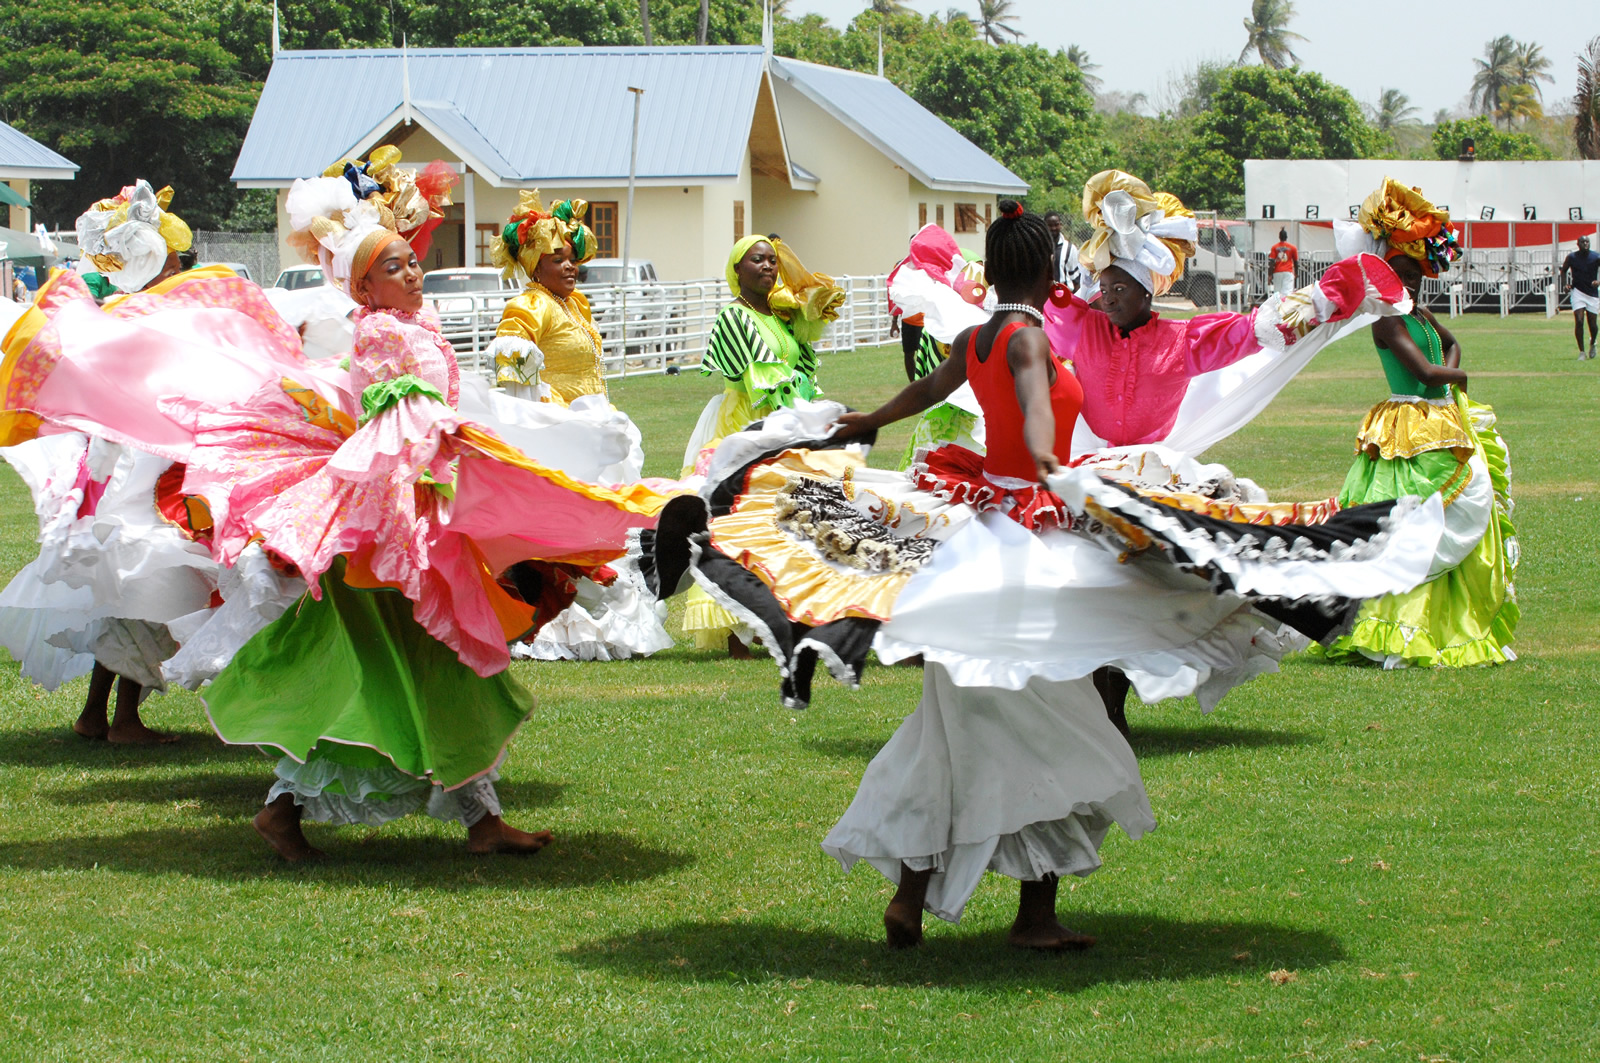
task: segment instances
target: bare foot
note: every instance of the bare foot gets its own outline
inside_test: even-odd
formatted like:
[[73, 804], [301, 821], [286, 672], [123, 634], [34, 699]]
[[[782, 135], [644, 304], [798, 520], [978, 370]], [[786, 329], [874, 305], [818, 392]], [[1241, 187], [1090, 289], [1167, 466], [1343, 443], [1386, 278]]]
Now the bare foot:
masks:
[[1052, 917], [1046, 922], [1025, 925], [1019, 921], [1015, 923], [1008, 935], [1008, 944], [1014, 947], [1050, 951], [1085, 950], [1095, 945], [1097, 938], [1065, 927]]
[[904, 949], [919, 946], [922, 940], [922, 915], [927, 889], [932, 873], [932, 868], [916, 871], [901, 863], [899, 885], [884, 914], [884, 921], [887, 943], [891, 949]]
[[92, 740], [103, 740], [107, 738], [109, 726], [103, 718], [96, 720], [82, 716], [72, 724], [72, 730], [81, 737]]
[[177, 743], [180, 739], [179, 735], [160, 732], [153, 730], [138, 720], [125, 723], [119, 719], [110, 726], [104, 737], [112, 744], [147, 745], [170, 744]]
[[301, 808], [295, 804], [291, 795], [283, 795], [262, 809], [252, 821], [253, 827], [273, 848], [286, 861], [293, 863], [325, 856], [324, 852], [310, 845], [301, 828]]
[[908, 906], [896, 899], [891, 901], [885, 911], [883, 919], [886, 932], [887, 943], [891, 949], [904, 949], [913, 948], [921, 944], [923, 937], [921, 910], [920, 906], [908, 910]]
[[468, 828], [468, 851], [475, 854], [507, 853], [512, 854], [532, 854], [543, 848], [554, 839], [551, 831], [531, 833], [512, 827], [497, 815], [487, 815]]
[[728, 635], [728, 653], [730, 658], [736, 660], [752, 660], [753, 656], [750, 650], [737, 635], [732, 634]]

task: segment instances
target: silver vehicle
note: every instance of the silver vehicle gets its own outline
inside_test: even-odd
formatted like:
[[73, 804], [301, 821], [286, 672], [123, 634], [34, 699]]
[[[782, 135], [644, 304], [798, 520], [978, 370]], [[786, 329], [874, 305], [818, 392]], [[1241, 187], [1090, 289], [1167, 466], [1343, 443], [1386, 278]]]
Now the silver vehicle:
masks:
[[209, 266], [221, 266], [226, 267], [245, 280], [254, 282], [255, 280], [246, 264], [235, 262], [210, 262], [206, 263], [198, 263], [196, 268], [203, 268]]
[[650, 260], [633, 260], [625, 264], [619, 258], [595, 258], [580, 267], [578, 288], [589, 299], [592, 315], [611, 355], [621, 351], [627, 356], [673, 350], [682, 345], [679, 340], [682, 311], [668, 296]]
[[423, 280], [423, 298], [439, 314], [442, 332], [458, 353], [481, 350], [491, 342], [500, 322], [505, 304], [518, 290], [504, 281], [499, 270], [491, 267], [461, 267], [435, 270], [425, 274]]
[[282, 270], [272, 286], [283, 290], [297, 290], [316, 287], [324, 283], [323, 273], [320, 267], [313, 265], [298, 265]]

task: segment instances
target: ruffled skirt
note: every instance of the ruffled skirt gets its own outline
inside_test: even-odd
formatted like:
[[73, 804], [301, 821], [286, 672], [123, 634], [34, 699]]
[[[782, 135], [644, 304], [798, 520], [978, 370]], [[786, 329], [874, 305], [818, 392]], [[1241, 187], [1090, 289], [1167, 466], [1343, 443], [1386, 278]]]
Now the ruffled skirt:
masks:
[[1228, 688], [1274, 666], [1285, 652], [1342, 633], [1364, 599], [1411, 588], [1425, 578], [1444, 526], [1440, 502], [1396, 501], [1342, 511], [1330, 501], [1306, 505], [1225, 501], [1121, 483], [1122, 474], [1077, 467], [1052, 478], [1050, 490], [974, 483], [959, 455], [929, 459], [910, 475], [867, 468], [859, 446], [834, 444], [821, 437], [838, 409], [824, 405], [773, 414], [757, 429], [728, 438], [715, 453], [702, 494], [669, 502], [657, 530], [640, 533], [641, 564], [652, 591], [667, 596], [687, 580], [763, 637], [780, 668], [786, 705], [804, 706], [818, 660], [846, 684], [857, 682], [870, 649], [889, 662], [919, 654], [945, 667], [958, 685], [1020, 690], [1035, 678], [1058, 682], [1085, 677], [1104, 665], [1123, 668], [1145, 700], [1198, 693], [1208, 709]]
[[[1387, 667], [1459, 667], [1515, 660], [1511, 644], [1520, 614], [1513, 583], [1519, 552], [1511, 511], [1509, 451], [1497, 431], [1492, 408], [1463, 398], [1445, 417], [1411, 409], [1385, 415], [1384, 407], [1422, 405], [1380, 403], [1364, 422], [1357, 455], [1340, 496], [1341, 504], [1361, 504], [1407, 495], [1437, 494], [1445, 504], [1446, 528], [1426, 583], [1403, 593], [1385, 596], [1365, 604], [1349, 634], [1315, 651], [1340, 661], [1375, 661]], [[1449, 449], [1425, 449], [1440, 424], [1465, 431], [1467, 448], [1451, 443]]]
[[1135, 840], [1156, 826], [1132, 750], [1108, 719], [1090, 678], [1055, 683], [1034, 678], [1019, 690], [959, 686], [939, 664], [926, 667], [922, 700], [867, 768], [852, 804], [821, 844], [847, 870], [863, 859], [897, 884], [903, 864], [914, 870], [933, 869], [924, 904], [937, 917], [956, 922], [986, 869], [1018, 880], [1039, 880], [1051, 874], [1087, 876], [1100, 866], [1099, 848], [1113, 823]]
[[342, 560], [322, 580], [321, 600], [307, 596], [252, 638], [209, 686], [204, 697], [213, 727], [226, 743], [264, 746], [303, 764], [323, 759], [360, 768], [388, 767], [421, 782], [453, 789], [488, 775], [498, 764], [515, 732], [532, 711], [533, 696], [507, 672], [481, 678], [413, 618], [413, 604], [399, 592], [358, 590], [344, 583]]

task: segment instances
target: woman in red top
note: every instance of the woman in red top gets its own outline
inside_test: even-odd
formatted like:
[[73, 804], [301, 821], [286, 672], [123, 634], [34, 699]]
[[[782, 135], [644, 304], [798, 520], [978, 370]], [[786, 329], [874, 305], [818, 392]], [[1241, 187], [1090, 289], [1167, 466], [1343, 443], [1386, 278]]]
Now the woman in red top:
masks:
[[[1007, 940], [1016, 947], [1052, 950], [1087, 948], [1094, 938], [1061, 925], [1055, 912], [1059, 876], [1091, 874], [1112, 825], [1136, 839], [1155, 825], [1132, 748], [1107, 715], [1091, 676], [1106, 665], [1121, 668], [1149, 701], [1196, 693], [1203, 707], [1271, 665], [1279, 625], [1322, 639], [1375, 587], [1413, 586], [1424, 577], [1442, 526], [1442, 513], [1407, 502], [1343, 511], [1312, 527], [1247, 507], [1228, 508], [1137, 487], [1065, 460], [1083, 398], [1073, 371], [1056, 357], [1043, 327], [1053, 243], [1042, 221], [1004, 200], [986, 239], [986, 271], [999, 299], [991, 319], [956, 335], [950, 359], [874, 412], [852, 414], [833, 404], [798, 404], [724, 440], [711, 456], [703, 492], [669, 501], [656, 528], [639, 537], [641, 569], [657, 594], [672, 594], [690, 578], [766, 641], [781, 676], [785, 708], [805, 707], [817, 664], [856, 686], [872, 650], [887, 664], [921, 654], [925, 662], [921, 701], [866, 769], [854, 800], [821, 845], [846, 868], [865, 861], [898, 887], [883, 916], [890, 945], [910, 947], [922, 940], [922, 910], [956, 922], [987, 871], [1020, 880], [1019, 906]], [[940, 401], [969, 382], [989, 427], [983, 455], [953, 443], [931, 451], [905, 473], [869, 467], [861, 446], [875, 429]]]

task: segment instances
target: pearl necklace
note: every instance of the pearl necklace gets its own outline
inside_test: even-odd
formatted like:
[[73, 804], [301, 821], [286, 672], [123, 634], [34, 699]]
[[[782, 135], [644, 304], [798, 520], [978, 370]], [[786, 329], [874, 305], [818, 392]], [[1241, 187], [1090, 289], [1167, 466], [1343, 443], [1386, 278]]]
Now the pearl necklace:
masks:
[[1006, 312], [1015, 312], [1030, 316], [1037, 320], [1040, 327], [1044, 326], [1044, 316], [1041, 310], [1031, 305], [1018, 303], [998, 303], [993, 310], [996, 315]]

